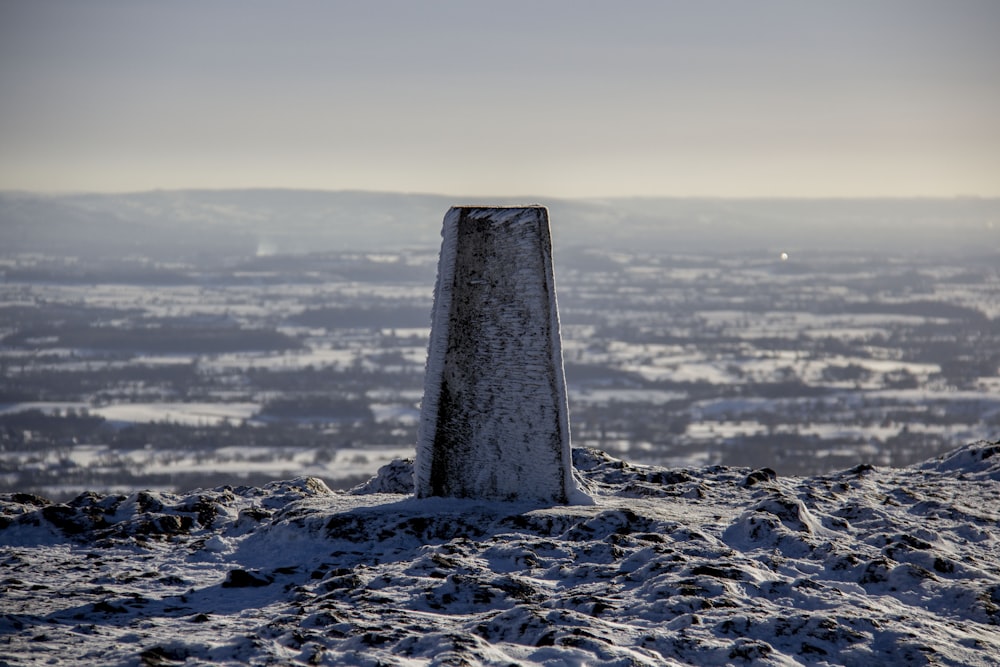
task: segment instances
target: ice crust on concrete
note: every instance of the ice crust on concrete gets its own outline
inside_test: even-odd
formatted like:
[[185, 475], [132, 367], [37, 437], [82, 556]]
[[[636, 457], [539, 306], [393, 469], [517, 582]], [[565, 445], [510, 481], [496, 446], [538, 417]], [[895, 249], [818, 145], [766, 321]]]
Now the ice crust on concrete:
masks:
[[444, 219], [414, 476], [417, 497], [444, 496], [502, 500], [527, 499], [559, 503], [586, 503], [590, 499], [579, 490], [573, 478], [567, 401], [547, 210], [540, 206], [518, 207], [452, 207]]

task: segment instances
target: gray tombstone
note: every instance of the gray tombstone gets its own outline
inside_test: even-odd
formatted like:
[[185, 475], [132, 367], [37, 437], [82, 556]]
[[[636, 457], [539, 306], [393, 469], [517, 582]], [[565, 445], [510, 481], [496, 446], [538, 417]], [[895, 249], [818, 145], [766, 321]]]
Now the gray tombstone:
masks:
[[417, 497], [442, 496], [499, 500], [521, 499], [555, 503], [588, 502], [573, 480], [567, 402], [551, 253], [551, 242], [547, 209], [541, 206], [518, 207], [452, 207], [444, 218], [415, 468], [415, 484]]

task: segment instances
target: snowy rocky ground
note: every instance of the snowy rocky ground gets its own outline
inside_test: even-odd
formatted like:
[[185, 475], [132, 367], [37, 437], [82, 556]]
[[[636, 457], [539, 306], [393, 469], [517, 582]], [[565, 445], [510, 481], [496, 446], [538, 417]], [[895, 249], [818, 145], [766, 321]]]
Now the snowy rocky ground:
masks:
[[719, 467], [676, 469], [635, 466], [593, 450], [574, 450], [575, 466], [595, 505], [549, 507], [443, 499], [413, 499], [410, 463], [396, 462], [350, 493], [332, 492], [317, 478], [305, 478], [254, 488], [223, 488], [180, 495], [147, 492], [124, 496], [85, 494], [64, 505], [24, 494], [0, 495], [0, 665], [349, 664], [657, 665], [696, 664], [996, 665], [1000, 659], [1000, 443], [977, 442], [925, 463], [902, 469], [862, 467], [812, 478], [778, 477], [770, 471]]

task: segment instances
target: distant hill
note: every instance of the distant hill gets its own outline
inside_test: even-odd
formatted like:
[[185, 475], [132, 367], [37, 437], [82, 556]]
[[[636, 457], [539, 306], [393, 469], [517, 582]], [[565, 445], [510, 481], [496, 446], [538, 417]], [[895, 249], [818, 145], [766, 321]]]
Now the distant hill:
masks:
[[388, 192], [247, 189], [154, 191], [134, 193], [46, 195], [14, 192], [0, 193], [0, 245], [6, 252], [29, 252], [96, 257], [138, 255], [149, 257], [230, 256], [327, 251], [437, 247], [442, 216], [452, 204], [541, 204], [550, 207], [555, 243], [557, 247], [588, 246], [668, 252], [727, 253], [739, 251], [860, 250], [896, 254], [902, 252], [1000, 253], [1000, 199], [741, 200], [664, 198], [632, 198], [568, 200], [539, 197], [479, 198]]

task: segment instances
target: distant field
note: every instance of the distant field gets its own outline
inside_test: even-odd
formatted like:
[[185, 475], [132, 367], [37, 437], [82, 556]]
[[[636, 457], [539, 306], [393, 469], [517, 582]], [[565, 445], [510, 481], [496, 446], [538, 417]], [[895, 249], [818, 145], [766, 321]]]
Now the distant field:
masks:
[[[353, 484], [375, 471], [388, 457], [413, 451], [421, 391], [438, 247], [429, 243], [407, 249], [273, 254], [211, 248], [166, 259], [140, 252], [111, 258], [68, 253], [6, 253], [0, 264], [0, 490], [36, 490], [63, 496], [81, 490], [151, 486], [180, 489], [307, 473], [322, 477], [335, 487]], [[768, 466], [783, 474], [819, 473], [866, 463], [900, 466], [1000, 432], [1000, 252], [988, 245], [971, 252], [818, 252], [814, 249], [677, 252], [583, 244], [565, 221], [556, 231], [556, 274], [574, 445], [598, 447], [634, 461], [677, 465], [718, 464]]]

